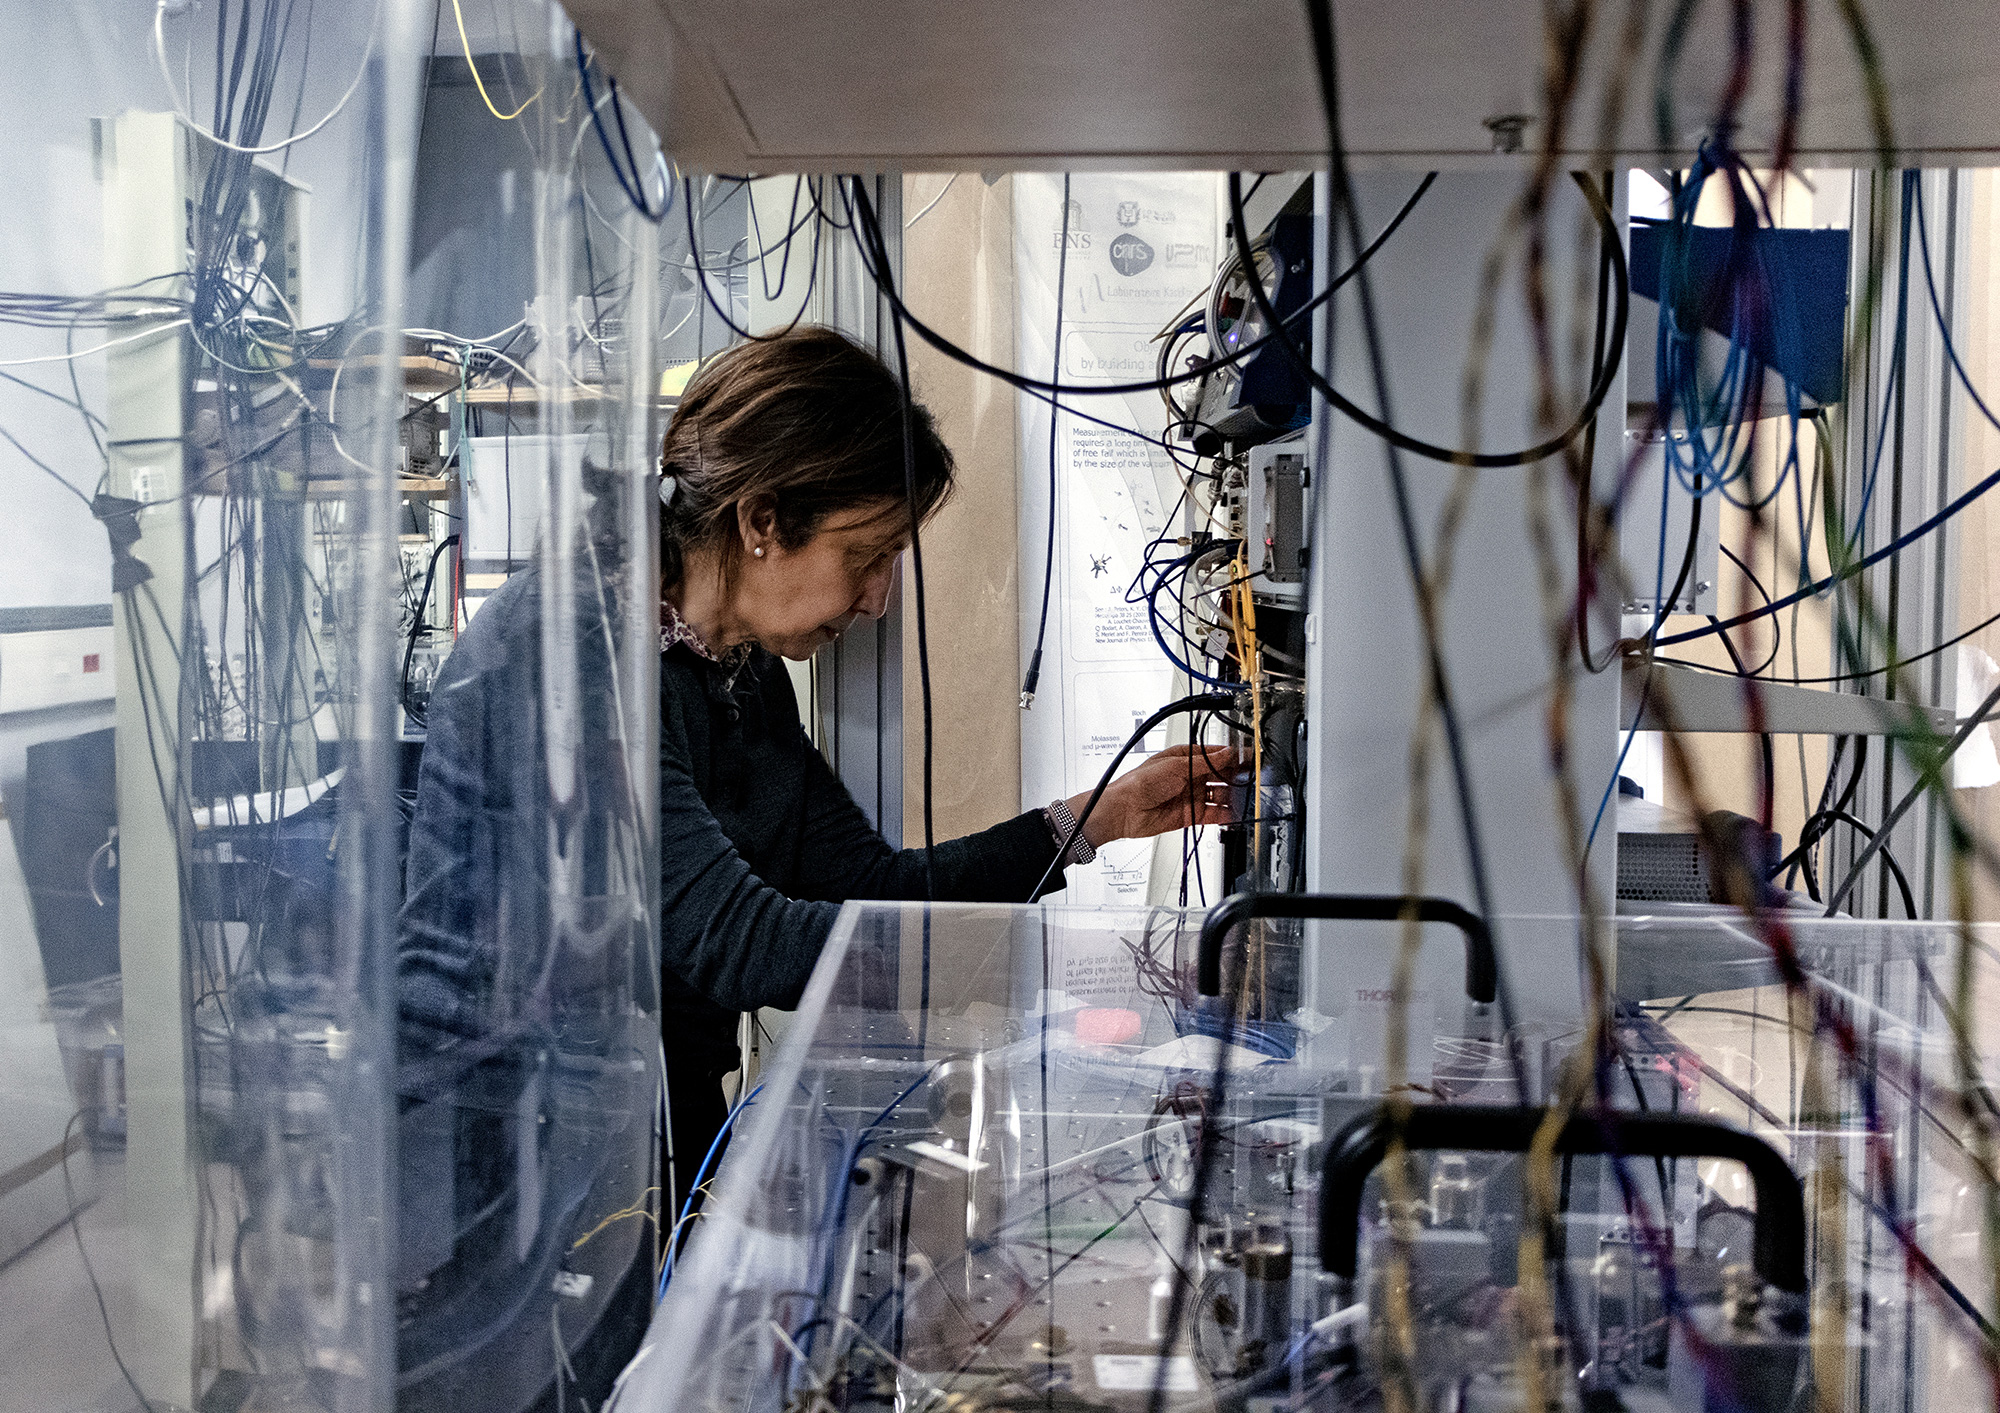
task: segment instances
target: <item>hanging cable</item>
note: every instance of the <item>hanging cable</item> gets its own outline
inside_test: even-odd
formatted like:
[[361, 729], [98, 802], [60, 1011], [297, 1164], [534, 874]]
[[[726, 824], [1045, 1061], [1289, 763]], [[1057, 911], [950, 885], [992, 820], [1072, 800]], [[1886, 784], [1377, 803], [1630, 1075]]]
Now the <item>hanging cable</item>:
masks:
[[[1050, 608], [1058, 517], [1058, 486], [1057, 471], [1058, 435], [1061, 406], [1052, 398], [1049, 403], [1050, 421], [1048, 444], [1048, 507], [1044, 578], [1035, 643], [1020, 692], [1020, 709], [1030, 710], [1038, 686]], [[1060, 382], [1062, 352], [1061, 348], [1071, 208], [1071, 175], [1065, 172], [1062, 189], [1062, 211], [1057, 277], [1051, 383]]]
[[409, 698], [409, 682], [416, 644], [419, 636], [427, 632], [423, 621], [432, 589], [439, 560], [447, 550], [460, 542], [460, 536], [455, 533], [442, 540], [431, 554], [423, 585], [414, 610], [401, 671], [399, 696], [406, 712], [420, 725], [426, 722], [427, 712], [416, 712]]
[[[1276, 342], [1279, 329], [1299, 325], [1359, 273], [1401, 225], [1436, 179], [1434, 173], [1427, 173], [1391, 221], [1360, 252], [1353, 263], [1308, 302], [1256, 340], [1180, 374], [1138, 382], [1077, 385], [1041, 381], [988, 362], [967, 351], [921, 321], [891, 293], [883, 291], [906, 324], [927, 343], [953, 361], [1035, 396], [1118, 396], [1152, 392], [1198, 381], [1218, 370], [1241, 362], [1257, 351]], [[851, 211], [852, 224], [858, 226], [877, 222], [872, 206]], [[841, 189], [845, 198], [848, 189], [844, 183]], [[1069, 415], [1082, 416], [1070, 409]]]
[[154, 47], [160, 72], [175, 113], [192, 133], [230, 152], [247, 156], [266, 155], [282, 151], [313, 136], [329, 125], [344, 109], [369, 72], [380, 27], [382, 6], [379, 0], [368, 28], [368, 40], [353, 80], [331, 109], [313, 125], [278, 142], [260, 146], [235, 144], [219, 134], [226, 130], [222, 115], [223, 93], [218, 87], [218, 111], [213, 130], [204, 130], [189, 113], [172, 77], [165, 55], [164, 22], [171, 0], [157, 0], [153, 31]]
[[659, 208], [656, 212], [645, 198], [643, 173], [639, 169], [625, 123], [616, 78], [610, 78], [607, 98], [619, 128], [624, 154], [623, 165], [614, 153], [589, 76], [591, 62], [580, 31], [573, 31], [574, 52], [584, 103], [607, 161], [617, 182], [638, 214], [655, 225], [661, 222], [671, 209], [673, 202], [673, 182], [666, 176], [663, 159], [657, 159], [655, 165], [661, 169], [663, 190]]
[[1949, 521], [2000, 483], [2000, 470], [1996, 470], [1930, 517], [1885, 546], [1838, 571], [1754, 610], [1706, 627], [1661, 637], [1656, 641], [1661, 647], [1691, 641], [1750, 623], [1810, 598], [1815, 598], [1873, 566], [1897, 554]]
[[1989, 718], [2000, 705], [2000, 687], [1996, 687], [1972, 714], [1963, 720], [1958, 730], [1921, 773], [1918, 782], [1897, 803], [1876, 827], [1877, 833], [1855, 860], [1843, 881], [1829, 896], [1824, 915], [1830, 917], [1837, 915], [1839, 907], [1859, 881], [1866, 866], [1885, 847], [1894, 828], [1929, 788], [1942, 780], [1941, 772], [1953, 754], [1968, 740], [1975, 729]]
[[518, 118], [541, 97], [546, 87], [545, 83], [511, 112], [502, 114], [495, 104], [484, 84], [476, 64], [467, 32], [462, 9], [462, 0], [451, 0], [466, 61], [481, 99], [495, 118], [504, 121], [510, 121]]
[[[922, 805], [926, 899], [934, 899], [935, 891], [932, 867], [934, 718], [928, 646], [925, 576], [920, 537], [921, 522], [915, 478], [914, 424], [915, 414], [907, 352], [901, 317], [892, 320], [902, 401], [904, 481], [909, 516], [920, 688], [923, 720]], [[891, 257], [878, 225], [871, 228], [873, 278], [886, 293], [895, 289]], [[926, 927], [924, 975], [928, 986], [928, 931]], [[865, 194], [859, 190], [860, 178], [854, 178], [857, 201], [866, 202]], [[900, 308], [900, 302], [891, 294], [892, 307]]]

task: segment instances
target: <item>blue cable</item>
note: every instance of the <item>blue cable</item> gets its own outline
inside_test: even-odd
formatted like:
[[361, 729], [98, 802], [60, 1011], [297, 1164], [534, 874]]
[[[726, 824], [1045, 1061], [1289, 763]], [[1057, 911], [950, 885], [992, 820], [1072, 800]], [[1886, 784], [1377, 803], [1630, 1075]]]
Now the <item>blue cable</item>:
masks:
[[660, 224], [671, 210], [674, 198], [672, 182], [666, 182], [663, 203], [657, 214], [650, 208], [644, 197], [644, 176], [639, 170], [624, 119], [615, 77], [610, 80], [610, 96], [631, 176], [614, 154], [607, 132], [599, 112], [588, 74], [589, 62], [580, 30], [574, 33], [576, 62], [586, 106], [606, 159], [616, 180], [636, 211], [651, 223]]
[[760, 1083], [730, 1111], [697, 1170], [681, 1212], [667, 1238], [667, 1252], [656, 1294], [656, 1304], [663, 1299], [672, 1273], [679, 1243], [678, 1232], [690, 1215], [698, 1192], [723, 1143], [737, 1118], [756, 1098], [764, 1086]]
[[[1994, 471], [1918, 525], [1872, 553], [1823, 578], [1802, 584], [1796, 591], [1777, 598], [1758, 609], [1715, 624], [1655, 639], [1656, 646], [1674, 645], [1717, 634], [1768, 617], [1808, 598], [1818, 597], [1869, 568], [1888, 559], [1930, 533], [2000, 484], [2000, 470]], [[1868, 503], [1874, 487], [1882, 446], [1878, 441], [1876, 467], [1872, 467], [1865, 486], [1854, 539], [1858, 543]], [[1954, 370], [1971, 391], [1971, 385], [1946, 333], [1945, 341]], [[1912, 215], [1921, 223], [1919, 194], [1908, 188]], [[1898, 339], [1905, 337], [1907, 309], [1898, 307]], [[1987, 404], [1974, 393], [1982, 412], [2000, 426]], [[1892, 364], [1889, 394], [1893, 394], [1898, 370]], [[1941, 307], [1935, 310], [1941, 330], [1944, 324]]]
[[[1903, 359], [1897, 358], [1892, 360], [1883, 395], [1883, 408], [1877, 423], [1876, 447], [1864, 482], [1853, 530], [1847, 541], [1846, 552], [1851, 555], [1863, 543], [1867, 513], [1878, 479], [1883, 453], [1889, 439], [1879, 433], [1887, 424], [1903, 372]], [[1905, 337], [1906, 310], [1899, 307], [1895, 340], [1899, 346]]]
[[1928, 245], [1927, 225], [1920, 185], [1915, 190], [1914, 209], [1916, 227], [1929, 298], [1948, 359], [1969, 396], [1991, 425], [2000, 430], [2000, 419], [1988, 405], [1971, 380], [1956, 351], [1935, 285]]
[[1721, 633], [1772, 615], [1809, 597], [1815, 597], [1900, 552], [1936, 529], [2000, 484], [2000, 470], [1995, 470], [1934, 514], [1893, 541], [1843, 569], [1766, 604], [1760, 608], [1708, 626], [1656, 639], [1656, 646], [1673, 645]]
[[1170, 663], [1188, 676], [1191, 680], [1202, 684], [1227, 690], [1233, 690], [1243, 684], [1217, 678], [1196, 669], [1173, 653], [1160, 629], [1161, 616], [1153, 599], [1162, 585], [1148, 595], [1148, 623], [1157, 644]]
[[[1755, 433], [1741, 413], [1764, 370], [1744, 336], [1752, 314], [1752, 291], [1739, 281], [1731, 287], [1730, 349], [1715, 386], [1706, 393], [1701, 389], [1697, 329], [1690, 335], [1680, 328], [1679, 315], [1693, 274], [1682, 263], [1662, 276], [1662, 316], [1656, 349], [1656, 400], [1661, 407], [1680, 412], [1687, 434], [1686, 448], [1669, 438], [1664, 450], [1668, 469], [1692, 497], [1713, 489], [1732, 505], [1753, 512], [1775, 501], [1798, 468], [1799, 401], [1795, 384], [1784, 379], [1792, 443], [1773, 486], [1758, 499], [1738, 498], [1729, 489], [1750, 472]], [[1680, 258], [1688, 247], [1685, 235], [1707, 178], [1726, 173], [1735, 203], [1746, 201], [1737, 161], [1703, 148], [1688, 182], [1676, 193], [1673, 219], [1666, 225], [1662, 262]], [[1775, 287], [1766, 263], [1773, 252], [1782, 257], [1782, 248], [1767, 249], [1753, 242], [1749, 253], [1765, 273], [1764, 286]], [[1784, 348], [1796, 345], [1795, 320], [1780, 318], [1774, 326], [1774, 336]], [[1733, 263], [1737, 235], [1733, 227], [1724, 265]]]
[[[1145, 601], [1149, 627], [1157, 644], [1170, 663], [1195, 682], [1224, 689], [1232, 689], [1241, 684], [1226, 681], [1198, 670], [1175, 654], [1168, 644], [1160, 626], [1162, 616], [1155, 600], [1171, 583], [1176, 569], [1186, 573], [1195, 561], [1219, 545], [1206, 545], [1159, 565], [1144, 560], [1126, 597], [1127, 602]], [[1154, 539], [1142, 553], [1148, 556], [1154, 547], [1166, 542], [1166, 536], [1162, 534]], [[1198, 646], [1187, 638], [1184, 630], [1176, 628], [1177, 633], [1190, 648]], [[1151, 587], [1140, 589], [1150, 570], [1155, 572]]]
[[[827, 1263], [819, 1277], [819, 1290], [824, 1293], [831, 1281], [833, 1237], [845, 1223], [848, 1199], [853, 1187], [852, 1177], [868, 1138], [913, 1092], [933, 1077], [943, 1060], [933, 1063], [882, 1109], [871, 1122], [861, 1128], [846, 1149], [836, 1196], [828, 1206], [827, 1220], [819, 1228], [818, 1247]], [[808, 1330], [801, 1335], [803, 1349], [810, 1354], [816, 1331]], [[814, 1303], [824, 1305], [822, 1296], [814, 1295]]]

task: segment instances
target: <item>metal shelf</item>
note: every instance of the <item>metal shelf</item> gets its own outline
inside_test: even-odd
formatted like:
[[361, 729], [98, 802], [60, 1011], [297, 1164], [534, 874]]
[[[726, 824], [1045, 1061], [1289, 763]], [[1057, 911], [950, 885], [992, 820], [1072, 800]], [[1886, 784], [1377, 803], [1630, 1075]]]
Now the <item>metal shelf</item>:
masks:
[[[912, 0], [565, 0], [584, 36], [682, 164], [709, 172], [1220, 169], [1288, 170], [1316, 165], [1326, 140], [1300, 0], [1157, 0], [1121, 5], [1022, 0], [1007, 4], [922, 5]], [[1490, 119], [1535, 113], [1543, 58], [1540, 6], [1523, 0], [1475, 6], [1459, 0], [1347, 0], [1336, 5], [1348, 148], [1363, 165], [1476, 168], [1523, 159], [1495, 156]], [[1973, 165], [2000, 149], [2000, 34], [1988, 6], [1964, 0], [1868, 6], [1892, 95], [1898, 161]], [[1809, 165], [1869, 166], [1875, 149], [1852, 42], [1835, 9], [1814, 12], [1800, 149]], [[1682, 126], [1672, 145], [1683, 156], [1703, 134], [1731, 59], [1727, 6], [1698, 9], [1672, 85]], [[1781, 109], [1784, 28], [1776, 16], [1756, 27], [1757, 63], [1739, 118], [1738, 146], [1749, 154], [1770, 149]], [[1602, 79], [1633, 67], [1608, 16], [1594, 28], [1570, 139], [1579, 161], [1594, 151]], [[1615, 148], [1627, 160], [1657, 159], [1652, 80], [1669, 7], [1657, 6]]]
[[1952, 710], [1780, 683], [1760, 682], [1761, 724], [1752, 724], [1742, 680], [1736, 677], [1657, 662], [1651, 666], [1651, 691], [1645, 690], [1647, 667], [1637, 659], [1626, 659], [1623, 669], [1620, 730], [1674, 730], [1683, 732], [1851, 735], [1898, 735], [1954, 732], [1959, 724]]

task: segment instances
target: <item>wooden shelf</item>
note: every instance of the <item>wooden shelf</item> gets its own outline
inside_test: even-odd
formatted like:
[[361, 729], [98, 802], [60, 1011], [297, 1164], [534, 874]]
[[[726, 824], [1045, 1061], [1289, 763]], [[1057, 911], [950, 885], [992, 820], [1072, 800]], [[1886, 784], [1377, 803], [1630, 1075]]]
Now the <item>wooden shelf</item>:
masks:
[[[452, 478], [398, 477], [397, 492], [407, 498], [431, 500], [449, 499], [452, 493]], [[342, 499], [364, 493], [373, 488], [368, 483], [355, 479], [332, 481], [314, 480], [308, 483], [306, 494], [307, 500], [325, 500]]]
[[[403, 355], [401, 361], [405, 392], [434, 393], [446, 391], [459, 385], [461, 378], [459, 366], [453, 362], [424, 355]], [[374, 370], [383, 366], [383, 355], [369, 354], [340, 359], [309, 359], [307, 366], [310, 372], [329, 376], [343, 369], [350, 375], [357, 370]]]
[[[623, 400], [627, 395], [625, 388], [609, 388], [599, 385], [570, 386], [550, 389], [524, 387], [517, 384], [511, 391], [511, 405], [517, 414], [534, 413], [539, 406], [554, 403], [572, 404]], [[506, 407], [510, 401], [509, 389], [503, 385], [482, 385], [469, 388], [462, 398], [467, 406], [490, 407]], [[655, 408], [670, 409], [677, 405], [678, 398], [657, 396], [652, 400]]]

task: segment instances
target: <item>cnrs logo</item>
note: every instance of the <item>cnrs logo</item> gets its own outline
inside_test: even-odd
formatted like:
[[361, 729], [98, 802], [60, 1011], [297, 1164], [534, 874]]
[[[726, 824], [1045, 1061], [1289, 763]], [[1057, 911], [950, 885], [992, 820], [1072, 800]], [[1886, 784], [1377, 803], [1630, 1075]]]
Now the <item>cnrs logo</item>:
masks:
[[1111, 244], [1108, 251], [1115, 269], [1122, 275], [1129, 276], [1136, 275], [1149, 267], [1154, 257], [1154, 251], [1150, 245], [1135, 235], [1127, 233], [1119, 235]]

